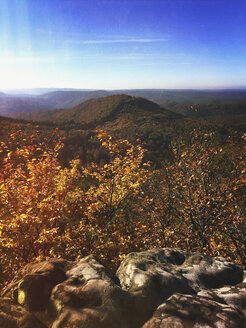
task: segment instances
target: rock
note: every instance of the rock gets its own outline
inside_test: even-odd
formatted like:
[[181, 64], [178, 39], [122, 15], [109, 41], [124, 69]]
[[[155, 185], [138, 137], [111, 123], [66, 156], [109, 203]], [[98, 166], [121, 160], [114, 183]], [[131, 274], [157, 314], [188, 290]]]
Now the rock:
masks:
[[242, 281], [243, 271], [240, 267], [230, 262], [223, 258], [214, 258], [178, 249], [155, 249], [137, 253], [131, 253], [127, 255], [117, 271], [117, 275], [123, 288], [139, 298], [138, 304], [141, 306], [138, 310], [149, 315], [162, 303], [172, 295], [176, 293], [185, 294], [195, 294], [203, 288], [218, 288], [227, 284], [235, 284]]
[[164, 273], [163, 269], [165, 265], [168, 271], [172, 264], [180, 265], [184, 262], [185, 258], [181, 252], [175, 251], [171, 251], [164, 249], [156, 249], [154, 250], [141, 252], [139, 253], [132, 253], [128, 254], [121, 264], [117, 272], [117, 275], [120, 281], [122, 287], [130, 291], [135, 291], [144, 286], [146, 282], [150, 280], [152, 276], [156, 274], [158, 277], [158, 273]]
[[71, 262], [63, 260], [55, 259], [51, 259], [44, 262], [32, 264], [28, 264], [16, 277], [4, 293], [5, 295], [12, 294], [16, 302], [20, 304], [25, 306], [28, 310], [35, 311], [44, 311], [46, 307], [52, 291], [53, 287], [66, 279], [66, 270], [71, 266]]
[[222, 258], [214, 258], [178, 249], [156, 249], [143, 252], [128, 254], [117, 271], [117, 277], [112, 274], [92, 256], [88, 256], [78, 261], [68, 261], [60, 259], [51, 259], [41, 263], [29, 264], [19, 271], [13, 281], [4, 291], [0, 303], [0, 328], [106, 328], [193, 327], [243, 327], [246, 317], [246, 301], [245, 288], [246, 281], [242, 282], [243, 270], [238, 266]]
[[104, 328], [127, 327], [131, 328], [139, 327], [143, 322], [142, 318], [137, 315], [133, 312], [134, 308], [134, 297], [129, 293], [121, 289], [116, 283], [111, 275], [102, 265], [97, 262], [93, 256], [89, 256], [79, 261], [71, 270], [67, 272], [68, 279], [54, 288], [51, 298], [57, 308], [58, 316], [57, 320], [53, 324], [52, 328], [76, 328], [89, 327], [94, 328], [99, 327]]
[[185, 328], [189, 327], [202, 328], [246, 328], [246, 318], [241, 311], [230, 306], [224, 303], [220, 303], [215, 301], [210, 298], [207, 298], [203, 296], [193, 295], [188, 295], [174, 294], [167, 301], [158, 307], [153, 316], [148, 322], [144, 324], [143, 328]]
[[62, 259], [50, 259], [40, 263], [28, 264], [21, 270], [17, 274], [12, 282], [7, 287], [2, 294], [4, 296], [10, 297], [17, 303], [24, 306], [27, 310], [32, 312], [44, 324], [48, 325], [53, 321], [56, 314], [50, 302], [50, 298], [53, 287], [66, 279], [66, 271], [72, 267], [73, 263]]
[[127, 290], [133, 292], [140, 291], [144, 293], [155, 286], [160, 290], [164, 298], [168, 298], [172, 294], [178, 292], [192, 294], [196, 290], [203, 288], [219, 288], [225, 285], [230, 284], [234, 285], [241, 282], [243, 278], [243, 269], [223, 258], [214, 258], [202, 255], [198, 253], [193, 253], [176, 249], [155, 249], [138, 253], [132, 253], [128, 254], [120, 266], [117, 272], [122, 287]]
[[201, 256], [200, 263], [195, 263], [190, 260], [193, 259], [194, 256], [191, 252], [187, 257], [181, 268], [177, 270], [185, 277], [190, 281], [192, 286], [197, 289], [206, 288], [220, 288], [226, 285], [235, 285], [241, 282], [243, 278], [243, 269], [237, 265], [229, 261], [224, 258], [220, 257], [213, 258], [213, 257], [199, 255]]
[[244, 283], [237, 284], [236, 286], [226, 286], [222, 288], [218, 289], [210, 290], [203, 290], [198, 293], [198, 295], [205, 296], [211, 299], [217, 299], [229, 305], [234, 308], [239, 310], [246, 315], [246, 282], [242, 282]]
[[1, 298], [0, 301], [0, 327], [3, 328], [47, 328], [47, 326], [46, 326], [37, 319], [37, 317], [28, 311], [23, 307], [17, 304], [10, 299], [8, 298]]

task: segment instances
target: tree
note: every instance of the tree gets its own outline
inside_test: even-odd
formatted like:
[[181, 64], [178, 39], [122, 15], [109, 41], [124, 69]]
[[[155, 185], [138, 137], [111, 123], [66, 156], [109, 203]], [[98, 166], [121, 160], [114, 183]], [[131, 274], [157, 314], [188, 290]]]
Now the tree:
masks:
[[98, 137], [103, 146], [107, 149], [111, 158], [108, 164], [101, 166], [92, 163], [89, 167], [82, 167], [79, 160], [72, 160], [69, 167], [62, 169], [58, 159], [60, 151], [63, 145], [61, 140], [40, 139], [38, 132], [34, 134], [28, 139], [24, 132], [16, 130], [11, 132], [8, 142], [2, 142], [0, 150], [1, 156], [0, 185], [0, 233], [1, 237], [0, 244], [1, 263], [4, 268], [5, 276], [10, 276], [23, 264], [32, 261], [39, 261], [51, 256], [60, 256], [72, 259], [78, 256], [93, 253], [97, 254], [102, 261], [111, 264], [116, 263], [127, 248], [131, 249], [136, 242], [134, 234], [135, 228], [138, 224], [133, 214], [137, 206], [137, 200], [141, 195], [141, 186], [148, 178], [148, 165], [142, 166], [144, 151], [140, 145], [134, 146], [125, 140], [116, 140], [102, 131], [98, 131]]
[[59, 162], [59, 154], [63, 144], [55, 131], [52, 138], [41, 138], [38, 131], [30, 136], [19, 130], [13, 130], [6, 141], [0, 143], [0, 259], [3, 280], [8, 280], [22, 264], [32, 261], [39, 261], [51, 256], [55, 256], [73, 259], [93, 253], [105, 264], [115, 269], [126, 253], [142, 250], [151, 247], [179, 247], [202, 251], [211, 255], [221, 255], [245, 264], [246, 253], [245, 190], [245, 135], [241, 144], [231, 138], [222, 148], [216, 141], [214, 132], [204, 133], [193, 131], [190, 141], [179, 140], [172, 145], [172, 157], [160, 169], [150, 170], [150, 163], [143, 163], [144, 150], [140, 144], [134, 145], [123, 139], [117, 140], [103, 131], [97, 131], [97, 138], [108, 153], [105, 158], [110, 158], [106, 164], [100, 165], [93, 163], [86, 167], [77, 159], [72, 160], [64, 169]]
[[82, 184], [86, 184], [89, 178], [90, 185], [86, 188], [84, 196], [86, 205], [81, 210], [81, 217], [78, 225], [70, 227], [66, 233], [70, 238], [71, 243], [68, 239], [66, 250], [71, 256], [71, 252], [82, 256], [87, 254], [89, 248], [104, 262], [114, 267], [121, 257], [128, 250], [135, 250], [138, 237], [137, 227], [142, 226], [137, 219], [140, 215], [136, 215], [140, 207], [139, 202], [142, 198], [142, 192], [141, 187], [147, 180], [150, 175], [148, 163], [142, 164], [144, 154], [144, 150], [139, 144], [134, 146], [126, 140], [121, 139], [117, 140], [114, 139], [103, 131], [98, 131], [97, 136], [103, 146], [109, 151], [110, 157], [110, 162], [102, 166], [93, 163], [87, 168], [82, 168]]
[[38, 132], [34, 134], [27, 141], [27, 135], [23, 132], [13, 130], [10, 135], [9, 142], [7, 143], [2, 142], [0, 150], [2, 156], [0, 176], [0, 251], [2, 264], [5, 268], [6, 274], [12, 273], [21, 265], [30, 261], [42, 259], [50, 255], [50, 251], [57, 241], [57, 236], [64, 231], [70, 210], [70, 205], [67, 201], [68, 194], [75, 186], [76, 176], [74, 168], [69, 170], [62, 169], [58, 161], [58, 155], [62, 145], [61, 139], [53, 146], [50, 140], [44, 139], [40, 142]]
[[150, 195], [149, 210], [153, 220], [159, 228], [163, 246], [178, 246], [201, 251], [211, 255], [221, 255], [245, 265], [246, 254], [245, 223], [245, 180], [245, 136], [242, 143], [234, 142], [230, 139], [222, 148], [217, 142], [217, 138], [214, 132], [202, 133], [196, 130], [192, 133], [190, 142], [180, 141], [173, 144], [173, 161], [165, 163], [164, 167], [153, 175], [156, 179], [149, 182], [149, 190], [145, 192]]

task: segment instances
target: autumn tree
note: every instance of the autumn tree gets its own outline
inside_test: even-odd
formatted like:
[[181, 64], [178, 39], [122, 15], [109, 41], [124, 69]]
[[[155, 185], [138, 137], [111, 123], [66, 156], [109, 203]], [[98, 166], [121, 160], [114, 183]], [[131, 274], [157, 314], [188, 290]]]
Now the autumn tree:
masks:
[[221, 255], [245, 264], [246, 245], [245, 230], [245, 136], [241, 143], [235, 142], [233, 137], [222, 147], [217, 142], [213, 130], [205, 134], [196, 130], [192, 132], [190, 141], [180, 139], [172, 145], [172, 157], [164, 163], [161, 169], [152, 170], [149, 163], [143, 163], [145, 151], [140, 144], [133, 145], [125, 139], [117, 140], [103, 131], [97, 131], [97, 137], [107, 153], [108, 163], [101, 165], [92, 163], [85, 168], [78, 159], [73, 160], [64, 169], [59, 162], [59, 154], [63, 144], [55, 132], [53, 136], [48, 138], [41, 138], [38, 131], [30, 136], [19, 130], [13, 130], [6, 141], [0, 143], [0, 261], [3, 279], [12, 276], [19, 266], [31, 261], [39, 261], [51, 256], [55, 256], [73, 259], [93, 253], [105, 264], [115, 269], [125, 254], [153, 247], [179, 247], [202, 251], [211, 255]]
[[98, 132], [97, 137], [108, 152], [111, 158], [108, 164], [101, 166], [92, 163], [89, 167], [83, 167], [78, 159], [71, 161], [69, 167], [62, 169], [58, 159], [60, 150], [63, 146], [61, 140], [57, 139], [55, 143], [47, 139], [40, 139], [38, 132], [28, 137], [22, 131], [12, 131], [8, 143], [1, 142], [0, 201], [0, 232], [1, 238], [0, 245], [1, 263], [6, 275], [10, 276], [20, 265], [32, 261], [39, 261], [50, 256], [59, 256], [71, 259], [93, 253], [97, 255], [104, 263], [115, 264], [126, 250], [136, 248], [136, 228], [139, 224], [134, 215], [138, 205], [137, 199], [141, 197], [141, 186], [148, 178], [148, 164], [142, 165], [144, 150], [140, 145], [133, 146], [127, 140], [116, 140], [102, 131]]
[[149, 183], [147, 193], [151, 196], [148, 204], [148, 208], [155, 226], [159, 229], [162, 246], [176, 246], [204, 252], [211, 255], [221, 255], [240, 262], [245, 265], [245, 204], [243, 200], [245, 196], [245, 143], [236, 143], [229, 140], [222, 148], [218, 143], [215, 132], [202, 133], [196, 130], [192, 132], [190, 142], [180, 140], [173, 144], [173, 161], [166, 162], [163, 168], [156, 172]]
[[64, 169], [61, 168], [57, 158], [62, 145], [61, 140], [57, 140], [57, 143], [53, 146], [50, 139], [39, 140], [38, 132], [28, 137], [24, 132], [18, 131], [11, 131], [8, 143], [1, 142], [0, 150], [1, 154], [0, 189], [0, 245], [1, 263], [7, 274], [13, 273], [21, 264], [35, 260], [42, 259], [50, 255], [50, 251], [56, 243], [57, 236], [63, 232], [67, 223], [69, 217], [70, 205], [67, 199], [69, 192], [74, 188], [77, 177], [73, 168], [69, 171], [65, 169], [66, 176], [64, 178]]
[[135, 146], [123, 139], [116, 140], [103, 131], [98, 131], [97, 136], [103, 146], [108, 150], [110, 157], [110, 162], [102, 166], [93, 163], [87, 168], [82, 168], [82, 185], [84, 185], [89, 178], [90, 184], [86, 189], [84, 195], [86, 205], [81, 210], [81, 217], [78, 226], [76, 225], [69, 228], [66, 233], [71, 239], [66, 241], [66, 250], [68, 254], [75, 253], [78, 255], [84, 255], [88, 253], [88, 248], [92, 250], [102, 261], [114, 267], [121, 257], [128, 251], [138, 249], [137, 242], [142, 225], [138, 220], [141, 209], [142, 191], [141, 187], [147, 180], [150, 175], [148, 163], [143, 164], [144, 149], [139, 144]]

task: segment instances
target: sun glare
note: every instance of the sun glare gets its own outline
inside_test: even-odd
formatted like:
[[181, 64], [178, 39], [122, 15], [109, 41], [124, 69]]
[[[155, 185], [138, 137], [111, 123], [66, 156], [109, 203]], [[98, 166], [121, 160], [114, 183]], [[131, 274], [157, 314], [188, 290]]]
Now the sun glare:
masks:
[[27, 0], [21, 0], [23, 1], [15, 0], [9, 1], [5, 0], [1, 0], [0, 7], [0, 85], [1, 88], [14, 88], [18, 86], [32, 85], [33, 81], [32, 70], [32, 65], [28, 65], [28, 70], [25, 64], [32, 63], [32, 56], [33, 58], [32, 46], [30, 20], [30, 16], [28, 8]]

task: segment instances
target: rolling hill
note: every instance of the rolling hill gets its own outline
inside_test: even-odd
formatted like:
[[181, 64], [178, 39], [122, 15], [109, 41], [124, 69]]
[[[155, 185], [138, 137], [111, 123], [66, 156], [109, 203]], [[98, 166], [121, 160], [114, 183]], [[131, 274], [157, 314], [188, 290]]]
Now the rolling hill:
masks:
[[151, 90], [147, 89], [139, 90], [118, 90], [118, 93], [121, 92], [134, 96], [143, 97], [155, 102], [162, 106], [170, 107], [174, 104], [179, 103], [189, 103], [196, 104], [194, 103], [205, 104], [231, 104], [241, 102], [246, 102], [246, 89], [238, 90], [229, 90], [231, 89], [223, 90], [175, 90], [155, 89]]
[[90, 99], [72, 108], [66, 109], [43, 111], [39, 111], [24, 113], [23, 114], [25, 118], [44, 121], [61, 122], [71, 122], [83, 124], [89, 124], [94, 127], [107, 121], [111, 121], [115, 119], [120, 115], [125, 115], [137, 117], [148, 113], [149, 115], [160, 114], [170, 117], [180, 117], [180, 114], [176, 114], [161, 107], [155, 103], [143, 98], [138, 98], [125, 95], [113, 95], [105, 97]]
[[20, 112], [24, 111], [26, 112], [40, 110], [45, 110], [50, 109], [50, 105], [49, 102], [33, 97], [18, 97], [6, 95], [5, 94], [2, 96], [0, 96], [0, 115], [3, 116], [13, 117], [17, 117]]
[[[143, 98], [134, 97], [126, 95], [114, 95], [105, 97], [87, 100], [81, 104], [72, 108], [68, 109], [26, 112], [24, 118], [54, 124], [58, 126], [66, 134], [66, 145], [69, 150], [64, 157], [71, 159], [71, 154], [77, 153], [76, 147], [82, 149], [81, 139], [85, 145], [92, 135], [92, 131], [102, 129], [119, 138], [125, 138], [132, 142], [136, 142], [138, 138], [143, 142], [148, 150], [148, 158], [156, 162], [168, 156], [170, 141], [179, 136], [187, 134], [192, 128], [204, 126], [201, 122], [189, 118], [185, 118], [183, 115], [167, 110], [152, 102]], [[87, 145], [79, 155], [81, 158], [86, 157], [88, 161], [88, 154], [85, 155]]]
[[48, 110], [64, 108], [70, 108], [75, 106], [89, 99], [97, 98], [107, 96], [109, 93], [106, 91], [60, 91], [59, 90], [51, 92], [40, 95], [13, 95], [2, 93], [0, 93], [0, 115], [15, 118], [22, 118], [26, 117], [26, 112], [37, 111]]
[[74, 90], [68, 91], [61, 91], [57, 90], [57, 91], [46, 93], [40, 96], [39, 99], [43, 100], [47, 102], [48, 101], [50, 105], [50, 108], [57, 108], [55, 109], [64, 108], [70, 108], [78, 105], [86, 100], [95, 98], [104, 97], [111, 94], [109, 92], [102, 90], [101, 92], [100, 90], [96, 91], [78, 91]]
[[[144, 143], [144, 147], [147, 149], [146, 158], [157, 164], [170, 156], [170, 143], [181, 136], [184, 138], [189, 138], [190, 132], [195, 128], [203, 131], [212, 130], [216, 130], [220, 135], [220, 128], [224, 139], [227, 133], [223, 125], [221, 128], [203, 120], [198, 120], [194, 117], [186, 117], [180, 113], [176, 113], [166, 109], [147, 99], [125, 95], [112, 95], [107, 97], [90, 99], [73, 108], [65, 109], [27, 111], [22, 113], [24, 118], [30, 120], [32, 126], [39, 124], [43, 134], [49, 135], [57, 126], [60, 131], [60, 134], [65, 137], [65, 146], [62, 153], [62, 162], [66, 166], [73, 157], [78, 156], [84, 164], [92, 161], [99, 162], [103, 162], [107, 161], [107, 155], [100, 145], [95, 137], [95, 131], [100, 129], [104, 130], [118, 138], [125, 138], [134, 144], [138, 138]], [[24, 120], [21, 124], [25, 124]]]
[[[154, 102], [159, 105], [170, 110], [184, 115], [190, 117], [194, 117], [198, 119], [207, 119], [212, 122], [235, 125], [242, 124], [246, 125], [246, 90], [147, 90], [113, 90], [109, 91], [101, 90], [65, 90], [61, 89], [48, 92], [37, 95], [11, 95], [0, 92], [0, 115], [3, 115], [16, 118], [25, 118], [29, 116], [26, 112], [36, 111], [72, 108], [90, 99], [99, 98], [111, 95], [124, 94], [135, 97], [142, 97]], [[200, 110], [195, 113], [190, 110], [193, 105], [199, 105]], [[42, 91], [47, 91], [47, 88]], [[239, 114], [238, 109], [241, 111]]]
[[175, 104], [169, 109], [177, 113], [179, 113], [187, 117], [198, 119], [202, 119], [218, 124], [231, 126], [246, 127], [246, 102], [241, 103], [231, 104], [201, 104], [185, 103]]

